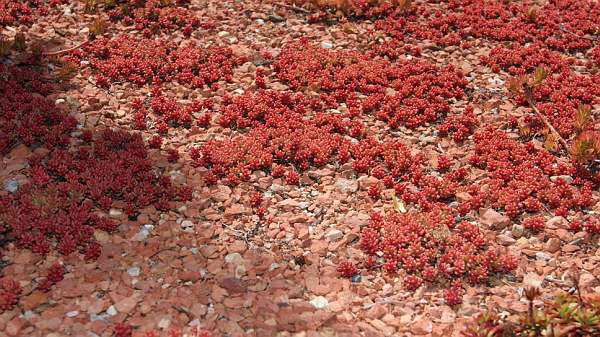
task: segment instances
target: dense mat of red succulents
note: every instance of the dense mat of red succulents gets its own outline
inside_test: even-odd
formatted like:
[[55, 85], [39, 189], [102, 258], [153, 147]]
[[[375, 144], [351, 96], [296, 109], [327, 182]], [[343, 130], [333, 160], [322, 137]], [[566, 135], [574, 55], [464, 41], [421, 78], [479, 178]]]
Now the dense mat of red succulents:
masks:
[[521, 75], [532, 72], [539, 67], [546, 69], [552, 73], [557, 73], [565, 71], [569, 72], [569, 66], [575, 64], [575, 59], [571, 58], [565, 59], [560, 53], [547, 49], [542, 43], [537, 43], [524, 47], [514, 42], [510, 47], [496, 47], [491, 50], [487, 56], [482, 57], [482, 62], [498, 74], [501, 70], [505, 71], [514, 76]]
[[[582, 186], [578, 188], [567, 183], [563, 177], [574, 175], [575, 171], [572, 165], [557, 162], [555, 157], [545, 150], [536, 148], [532, 142], [524, 144], [507, 138], [505, 133], [487, 128], [475, 134], [475, 153], [469, 159], [472, 165], [485, 169], [490, 177], [481, 181], [478, 190], [474, 189], [475, 195], [483, 194], [479, 199], [490, 201], [494, 208], [501, 209], [510, 217], [515, 217], [525, 212], [533, 212], [542, 211], [545, 206], [553, 209], [556, 215], [566, 216], [569, 212], [579, 209], [584, 209], [592, 205], [594, 201], [591, 194], [594, 183], [577, 179], [573, 182]], [[559, 177], [551, 180], [552, 175]]]
[[384, 261], [382, 267], [386, 272], [395, 273], [401, 270], [407, 275], [404, 279], [404, 286], [409, 290], [415, 290], [424, 282], [432, 283], [438, 281], [449, 285], [445, 299], [451, 305], [455, 304], [460, 297], [454, 295], [462, 289], [454, 280], [464, 279], [473, 284], [486, 283], [491, 275], [498, 272], [510, 272], [516, 268], [517, 262], [514, 256], [499, 252], [492, 248], [476, 224], [463, 221], [457, 223], [451, 213], [440, 208], [429, 212], [414, 212], [393, 214], [383, 217], [376, 213], [372, 215], [369, 225], [362, 230], [360, 243], [361, 247], [369, 256], [364, 263], [366, 268], [373, 268], [380, 258]]
[[[354, 117], [361, 112], [373, 112], [378, 119], [385, 121], [393, 128], [401, 126], [413, 128], [434, 122], [450, 111], [448, 100], [462, 97], [466, 82], [461, 73], [450, 66], [440, 70], [426, 61], [399, 61], [393, 64], [383, 59], [373, 59], [359, 52], [333, 51], [303, 42], [286, 45], [273, 64], [278, 79], [289, 84], [292, 89], [304, 88], [320, 92], [320, 98], [324, 101], [327, 108], [336, 108], [337, 104], [343, 102], [347, 104], [349, 114]], [[369, 96], [362, 101], [357, 97], [358, 93]], [[386, 95], [386, 88], [392, 89], [394, 94]]]
[[[134, 98], [130, 104], [133, 111], [133, 125], [135, 129], [141, 130], [145, 130], [152, 126], [161, 134], [166, 134], [170, 126], [176, 127], [181, 126], [188, 128], [193, 126], [204, 127], [208, 126], [211, 120], [214, 104], [213, 100], [209, 98], [192, 100], [189, 104], [182, 104], [169, 97], [164, 96], [161, 87], [152, 87], [151, 91], [152, 95], [148, 103], [145, 99]], [[160, 148], [159, 140], [161, 136], [156, 136], [150, 146], [156, 148]]]
[[[597, 74], [587, 75], [578, 75], [570, 67], [576, 64], [584, 65], [580, 62], [576, 62], [573, 58], [566, 58], [555, 52], [545, 49], [543, 45], [535, 44], [527, 47], [520, 47], [516, 45], [511, 49], [497, 47], [491, 50], [487, 57], [482, 58], [483, 63], [490, 67], [495, 72], [506, 71], [513, 76], [522, 76], [529, 73], [533, 73], [538, 69], [543, 69], [549, 74], [540, 85], [533, 92], [533, 96], [540, 110], [554, 127], [563, 137], [568, 138], [575, 135], [576, 123], [576, 115], [579, 108], [583, 106], [596, 104], [600, 102], [598, 98], [599, 93], [598, 78]], [[530, 115], [525, 117], [524, 122], [531, 131], [540, 131], [544, 126], [536, 116]], [[527, 106], [527, 102], [524, 95], [520, 94], [515, 97], [516, 103]]]
[[192, 197], [190, 188], [174, 186], [169, 177], [156, 175], [152, 170], [152, 163], [148, 160], [144, 143], [139, 134], [132, 135], [121, 131], [104, 130], [95, 140], [88, 130], [82, 133], [82, 143], [75, 152], [56, 148], [44, 159], [40, 156], [34, 155], [30, 160], [29, 175], [31, 182], [21, 187], [15, 194], [1, 197], [2, 215], [0, 219], [4, 229], [14, 236], [18, 245], [43, 255], [54, 249], [65, 256], [80, 250], [87, 259], [96, 259], [101, 252], [101, 247], [93, 240], [94, 229], [113, 231], [118, 224], [104, 215], [97, 213], [96, 209], [109, 210], [115, 201], [120, 201], [126, 213], [135, 216], [136, 211], [149, 205], [153, 205], [158, 209], [169, 210], [171, 200], [188, 200]]
[[99, 38], [81, 49], [73, 51], [73, 56], [81, 61], [86, 61], [92, 69], [97, 70], [96, 82], [99, 87], [108, 87], [111, 82], [130, 82], [137, 85], [152, 84], [157, 85], [173, 81], [194, 88], [202, 88], [206, 85], [210, 85], [221, 79], [231, 80], [232, 68], [244, 62], [244, 57], [235, 57], [230, 49], [218, 47], [200, 48], [192, 43], [179, 47], [172, 42], [165, 40], [140, 38], [126, 33], [112, 38]]
[[0, 26], [20, 24], [28, 25], [34, 23], [34, 18], [40, 15], [46, 15], [52, 7], [54, 8], [58, 5], [66, 3], [66, 0], [42, 0], [20, 1], [2, 0], [0, 3]]
[[186, 0], [167, 1], [161, 0], [119, 0], [103, 2], [89, 1], [86, 4], [86, 12], [91, 13], [95, 13], [100, 9], [105, 12], [110, 21], [115, 22], [119, 22], [126, 26], [135, 28], [142, 35], [146, 37], [150, 37], [156, 34], [177, 31], [181, 31], [185, 36], [189, 36], [194, 32], [200, 28], [208, 30], [213, 29], [216, 25], [215, 20], [199, 17], [196, 12], [188, 8], [190, 1]]
[[376, 22], [377, 28], [398, 40], [403, 41], [412, 39], [421, 40], [428, 40], [439, 46], [460, 45], [467, 46], [465, 38], [483, 38], [501, 41], [513, 41], [521, 44], [540, 42], [552, 49], [563, 51], [587, 50], [593, 46], [592, 40], [580, 38], [586, 34], [598, 34], [600, 4], [589, 1], [583, 2], [574, 0], [564, 1], [549, 1], [541, 7], [529, 2], [498, 2], [474, 0], [467, 1], [455, 0], [441, 2], [436, 0], [429, 3], [440, 3], [436, 6], [428, 6], [422, 3], [416, 4], [412, 12], [403, 12], [399, 15], [390, 15]]
[[[36, 68], [2, 64], [0, 68], [0, 101], [3, 111], [0, 121], [0, 153], [7, 154], [19, 143], [38, 148], [30, 158], [25, 174], [29, 180], [14, 193], [4, 193], [0, 195], [0, 234], [15, 242], [18, 247], [32, 250], [36, 254], [44, 255], [54, 251], [67, 256], [78, 251], [87, 260], [93, 260], [101, 256], [101, 247], [94, 239], [94, 230], [114, 231], [119, 224], [108, 217], [108, 210], [117, 204], [130, 216], [135, 217], [138, 210], [151, 205], [166, 211], [172, 206], [172, 202], [191, 200], [192, 190], [188, 187], [174, 185], [169, 177], [159, 175], [154, 170], [141, 135], [107, 129], [102, 131], [78, 130], [76, 119], [60, 108], [48, 97], [55, 88]], [[2, 310], [8, 310], [17, 302], [21, 289], [8, 278], [4, 278], [1, 292]], [[40, 290], [48, 291], [53, 284], [61, 280], [64, 273], [63, 265], [55, 265], [50, 269], [46, 278], [38, 286]]]
[[40, 143], [49, 148], [69, 144], [69, 135], [77, 123], [74, 118], [56, 108], [54, 102], [44, 96], [49, 95], [52, 86], [40, 79], [39, 73], [27, 69], [0, 64], [0, 72], [3, 76], [0, 80], [0, 105], [4, 111], [0, 119], [0, 154], [6, 154], [15, 144], [22, 143], [29, 146], [35, 143]]
[[7, 311], [11, 309], [18, 303], [19, 297], [23, 291], [20, 285], [15, 281], [11, 278], [7, 277], [2, 277], [0, 280], [0, 310]]
[[[538, 103], [538, 107], [543, 114], [547, 117], [558, 132], [564, 137], [569, 137], [575, 134], [574, 126], [575, 118], [578, 107], [584, 105], [597, 104], [599, 101], [600, 87], [599, 83], [600, 77], [597, 75], [585, 76], [569, 73], [560, 73], [549, 77], [534, 91], [534, 97]], [[540, 130], [541, 122], [532, 116], [533, 120], [528, 120], [527, 124], [531, 126], [533, 130]], [[517, 103], [526, 104], [525, 98], [519, 95], [516, 99]]]
[[[192, 40], [174, 39], [172, 33], [189, 39], [199, 29], [212, 30], [216, 25], [213, 19], [199, 18], [189, 1], [116, 0], [86, 10], [128, 27], [128, 33], [99, 34], [64, 57], [93, 75], [95, 86], [105, 89], [133, 88], [140, 91], [124, 99], [131, 113], [127, 118], [135, 130], [85, 129], [48, 97], [55, 88], [29, 64], [0, 63], [0, 154], [7, 154], [21, 142], [33, 151], [23, 172], [28, 181], [13, 192], [0, 193], [0, 233], [17, 246], [42, 256], [79, 254], [86, 263], [99, 258], [103, 251], [94, 234], [98, 231], [115, 232], [120, 224], [109, 215], [117, 208], [132, 220], [147, 206], [166, 214], [175, 205], [194, 199], [193, 187], [176, 185], [171, 177], [160, 174], [149, 157], [150, 148], [173, 164], [185, 158], [202, 176], [202, 184], [236, 186], [252, 180], [258, 170], [289, 185], [306, 187], [310, 170], [328, 166], [352, 176], [373, 178], [369, 187], [360, 186], [357, 196], [373, 202], [394, 205], [389, 214], [371, 213], [371, 219], [360, 228], [357, 246], [364, 252], [365, 259], [339, 259], [338, 276], [355, 279], [361, 272], [400, 276], [405, 289], [413, 292], [425, 284], [440, 288], [446, 305], [459, 305], [467, 286], [482, 285], [517, 269], [518, 258], [494, 243], [475, 219], [480, 209], [492, 209], [522, 225], [529, 236], [544, 231], [549, 215], [564, 217], [572, 230], [600, 234], [600, 221], [587, 213], [599, 201], [593, 197], [600, 181], [595, 160], [600, 158], [600, 132], [593, 116], [583, 124], [579, 119], [583, 110], [600, 103], [600, 50], [591, 37], [600, 35], [600, 3], [570, 0], [550, 1], [540, 7], [531, 3], [474, 0], [420, 1], [408, 7], [404, 2], [352, 1], [348, 8], [341, 8], [353, 21], [368, 18], [374, 22], [366, 43], [353, 50], [325, 48], [302, 37], [285, 42], [275, 57], [265, 51], [264, 62], [253, 72], [254, 82], [236, 95], [219, 89], [230, 86], [249, 57], [217, 43], [208, 47]], [[540, 141], [549, 132], [521, 93], [507, 98], [525, 112], [521, 119], [511, 118], [501, 128], [486, 124], [475, 110], [470, 81], [458, 66], [421, 58], [424, 50], [467, 50], [478, 40], [502, 42], [476, 59], [503, 79], [544, 71], [548, 74], [532, 92], [539, 111], [566, 141], [584, 146], [584, 160], [569, 160], [560, 149], [545, 149]], [[0, 1], [0, 26], [31, 23], [64, 0], [20, 2]], [[408, 144], [398, 132], [416, 134], [427, 128], [435, 142], [463, 146], [461, 154], [445, 153], [431, 163], [428, 148]], [[23, 290], [17, 281], [7, 277], [0, 278], [0, 311], [8, 311], [18, 303]], [[184, 128], [197, 133], [215, 129], [219, 137], [205, 138], [184, 150], [169, 138]], [[63, 279], [68, 269], [58, 261], [44, 272], [35, 289], [46, 292]], [[306, 18], [309, 23], [335, 24], [337, 16], [333, 7]], [[247, 199], [261, 219], [266, 212], [266, 198], [254, 189]], [[214, 96], [185, 100], [172, 89], [178, 86]], [[114, 326], [115, 336], [132, 336], [133, 328], [125, 322]]]

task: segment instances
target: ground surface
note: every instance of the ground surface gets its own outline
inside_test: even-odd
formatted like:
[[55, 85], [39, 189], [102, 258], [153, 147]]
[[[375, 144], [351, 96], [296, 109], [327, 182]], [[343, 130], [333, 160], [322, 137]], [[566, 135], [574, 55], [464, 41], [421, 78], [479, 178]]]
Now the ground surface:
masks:
[[[189, 128], [169, 124], [161, 149], [147, 150], [155, 171], [170, 175], [176, 185], [187, 185], [194, 190], [192, 201], [174, 201], [170, 211], [161, 211], [150, 205], [128, 219], [124, 203], [116, 200], [104, 212], [119, 223], [117, 232], [94, 231], [94, 238], [104, 249], [98, 259], [85, 261], [77, 254], [63, 255], [53, 251], [44, 256], [10, 243], [4, 246], [2, 274], [18, 281], [25, 291], [15, 307], [0, 314], [0, 336], [111, 336], [117, 323], [134, 326], [134, 336], [150, 330], [199, 325], [216, 336], [456, 336], [474, 315], [491, 308], [510, 314], [528, 310], [521, 293], [525, 282], [540, 282], [546, 297], [556, 290], [572, 287], [565, 275], [571, 265], [581, 268], [584, 291], [600, 291], [597, 280], [600, 257], [597, 234], [569, 225], [576, 217], [584, 220], [600, 211], [598, 184], [591, 185], [589, 207], [570, 204], [565, 217], [555, 216], [560, 203], [507, 217], [507, 209], [489, 201], [469, 210], [466, 219], [476, 224], [485, 240], [501, 254], [517, 257], [517, 267], [509, 272], [493, 273], [479, 285], [462, 284], [462, 303], [450, 307], [442, 293], [448, 282], [425, 284], [412, 291], [405, 281], [406, 270], [401, 267], [394, 273], [362, 267], [366, 257], [360, 238], [374, 211], [393, 215], [392, 189], [372, 173], [377, 164], [370, 163], [365, 172], [356, 164], [357, 150], [347, 163], [328, 159], [322, 167], [296, 165], [300, 181], [272, 176], [270, 170], [255, 170], [239, 184], [221, 178], [215, 185], [207, 186], [208, 162], [196, 163], [190, 150], [215, 139], [222, 150], [243, 146], [231, 141], [238, 135], [246, 135], [255, 125], [219, 123], [228, 96], [257, 91], [257, 67], [262, 68], [265, 88], [285, 92], [306, 92], [307, 96], [325, 100], [311, 88], [293, 89], [293, 85], [278, 77], [276, 65], [282, 52], [290, 52], [291, 64], [301, 62], [288, 46], [302, 38], [319, 51], [355, 51], [372, 59], [373, 44], [394, 40], [373, 19], [339, 20], [335, 17], [310, 24], [306, 12], [264, 1], [192, 1], [187, 7], [204, 22], [210, 22], [214, 27], [198, 28], [187, 38], [179, 29], [150, 36], [152, 40], [161, 38], [177, 46], [194, 40], [198, 49], [220, 54], [207, 46], [229, 47], [235, 56], [247, 58], [233, 65], [230, 82], [218, 78], [219, 89], [197, 88], [173, 80], [160, 84], [164, 96], [185, 107], [194, 99], [214, 98], [215, 108], [193, 112], [194, 121]], [[453, 65], [463, 79], [453, 82], [464, 94], [457, 98], [443, 97], [450, 110], [411, 129], [402, 118], [395, 129], [372, 113], [363, 112], [351, 118], [376, 143], [398, 141], [406, 145], [409, 154], [423, 153], [422, 174], [440, 177], [438, 157], [449, 156], [452, 170], [466, 169], [467, 178], [456, 185], [449, 197], [431, 197], [429, 201], [453, 207], [473, 197], [466, 188], [494, 175], [492, 171], [476, 167], [467, 159], [475, 153], [474, 131], [496, 127], [507, 142], [544, 144], [543, 131], [523, 137], [513, 120], [533, 115], [530, 108], [510, 95], [505, 84], [512, 77], [504, 66], [496, 70], [482, 62], [494, 47], [530, 47], [527, 37], [511, 46], [508, 38], [491, 39], [489, 34], [466, 34], [462, 44], [448, 43], [398, 29], [395, 36], [404, 36], [409, 48], [391, 46], [400, 55], [390, 63], [424, 60], [437, 67], [430, 70], [435, 78], [445, 66]], [[132, 80], [99, 82], [97, 69], [86, 66], [90, 50], [82, 47], [83, 53], [70, 55], [80, 62], [75, 76], [49, 96], [87, 129], [117, 128], [129, 131], [135, 129], [135, 99], [150, 101], [151, 84], [138, 85]], [[585, 30], [580, 37], [570, 37], [577, 25], [567, 26], [557, 40], [563, 44], [586, 40], [581, 48], [563, 52], [547, 43], [528, 53], [500, 55], [495, 62], [518, 66], [530, 62], [529, 72], [540, 64], [561, 67], [555, 58], [575, 60], [563, 67], [586, 79], [578, 82], [567, 76], [556, 81], [585, 93], [567, 95], [568, 100], [587, 102], [596, 115], [600, 108], [598, 97], [598, 57], [594, 58], [595, 38]], [[54, 10], [27, 29], [27, 41], [42, 40], [45, 50], [61, 50], [85, 41], [90, 25], [105, 13], [83, 14], [83, 3], [75, 2]], [[11, 181], [22, 183], [31, 178], [27, 170], [27, 158], [40, 147], [15, 144], [0, 161], [0, 178], [9, 194]], [[459, 115], [470, 104], [479, 127], [465, 130], [464, 142], [441, 136], [438, 127], [452, 115]], [[66, 267], [64, 278], [45, 293], [34, 288], [56, 260]], [[106, 39], [125, 33], [134, 39], [142, 39], [141, 32], [121, 23], [110, 23]], [[482, 21], [464, 29], [518, 31], [514, 24], [492, 22], [492, 14], [487, 28]], [[560, 175], [571, 183], [576, 173], [548, 171], [528, 183], [553, 189], [557, 186], [536, 183]], [[339, 263], [348, 260], [359, 266], [359, 276], [344, 279], [337, 270]], [[161, 117], [148, 113], [148, 130], [141, 131], [145, 141], [158, 134]], [[404, 88], [411, 90], [432, 79], [421, 78], [392, 89], [390, 84], [381, 94], [391, 96]], [[525, 217], [543, 215], [543, 229], [534, 231], [519, 226]], [[335, 103], [320, 110], [327, 115], [347, 113], [348, 105]], [[417, 7], [451, 13], [448, 4], [415, 2]], [[358, 73], [386, 77], [374, 72], [378, 65], [368, 65]], [[407, 170], [394, 183], [412, 180], [416, 172]], [[251, 204], [255, 192], [262, 194], [261, 210]], [[403, 206], [414, 211], [421, 201], [404, 200]], [[181, 155], [177, 161], [168, 161], [168, 149], [174, 149]], [[550, 155], [558, 162], [568, 163], [565, 153]], [[567, 104], [566, 120], [572, 117], [576, 104]], [[201, 125], [202, 112], [211, 114], [208, 126]], [[551, 107], [560, 97], [539, 98]], [[368, 136], [340, 134], [355, 142]], [[5, 26], [2, 34], [13, 37], [16, 31]], [[361, 103], [373, 94], [361, 92], [357, 98]], [[307, 54], [319, 63], [324, 55]], [[400, 110], [409, 105], [406, 101], [390, 110]], [[304, 120], [316, 117], [310, 108]], [[329, 131], [317, 130], [312, 139]], [[299, 81], [309, 76], [300, 70]], [[569, 129], [562, 134], [571, 142]], [[575, 192], [580, 193], [584, 185], [576, 185]], [[421, 18], [417, 27], [429, 24]], [[282, 162], [287, 171], [292, 161]], [[491, 144], [492, 153], [501, 145]], [[539, 49], [550, 54], [537, 56]], [[422, 53], [410, 52], [417, 46]], [[587, 92], [593, 97], [580, 98]]]

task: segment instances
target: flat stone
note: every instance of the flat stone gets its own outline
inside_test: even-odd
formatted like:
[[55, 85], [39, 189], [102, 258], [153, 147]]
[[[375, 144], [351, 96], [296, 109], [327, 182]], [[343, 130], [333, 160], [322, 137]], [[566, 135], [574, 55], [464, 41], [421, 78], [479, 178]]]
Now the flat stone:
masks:
[[5, 332], [10, 336], [18, 336], [22, 329], [25, 323], [25, 321], [19, 317], [15, 317], [5, 325]]
[[511, 229], [512, 235], [514, 238], [518, 239], [522, 237], [524, 233], [524, 228], [523, 226], [518, 224], [514, 224]]
[[358, 183], [356, 180], [352, 180], [340, 178], [339, 180], [338, 178], [335, 184], [335, 188], [340, 192], [345, 193], [353, 193], [357, 191], [358, 189]]
[[162, 318], [159, 322], [157, 326], [159, 326], [157, 327], [164, 330], [166, 329], [170, 326], [171, 322], [170, 319], [166, 318]]
[[422, 318], [418, 320], [412, 325], [411, 330], [414, 334], [421, 335], [426, 335], [430, 334], [433, 330], [433, 326], [432, 322], [428, 319], [424, 318]]
[[551, 228], [557, 227], [558, 228], [568, 229], [570, 228], [569, 223], [564, 217], [560, 216], [554, 216], [545, 222], [546, 227]]
[[456, 200], [460, 202], [464, 202], [468, 201], [472, 199], [472, 195], [467, 192], [458, 192], [455, 194]]
[[224, 214], [226, 217], [240, 215], [245, 213], [246, 211], [243, 205], [239, 204], [233, 204], [225, 210]]
[[545, 243], [544, 248], [545, 250], [550, 253], [554, 253], [560, 250], [561, 243], [559, 239], [557, 238], [551, 238]]
[[227, 246], [227, 248], [228, 252], [233, 253], [242, 253], [246, 251], [247, 247], [245, 242], [240, 240], [236, 240], [231, 244]]
[[239, 253], [235, 252], [236, 253], [231, 253], [225, 256], [225, 262], [230, 264], [237, 265], [238, 265], [243, 263], [243, 259], [241, 255]]
[[564, 246], [563, 246], [562, 250], [565, 252], [574, 252], [580, 250], [580, 247], [576, 245], [572, 244], [568, 244]]
[[331, 49], [333, 46], [331, 42], [327, 41], [322, 41], [321, 44], [321, 48], [327, 49]]
[[190, 281], [194, 282], [199, 280], [200, 278], [201, 280], [201, 275], [199, 272], [195, 271], [186, 271], [178, 274], [179, 279], [185, 282]]
[[231, 293], [241, 293], [246, 292], [247, 288], [247, 287], [246, 283], [242, 280], [238, 278], [232, 277], [228, 277], [221, 280], [220, 279], [219, 285]]
[[146, 240], [146, 239], [154, 227], [153, 225], [144, 225], [140, 228], [139, 232], [134, 235], [131, 240], [134, 241], [142, 241]]
[[321, 296], [318, 296], [309, 302], [311, 305], [317, 309], [323, 309], [327, 307], [328, 305], [328, 301], [325, 297]]
[[132, 311], [134, 309], [138, 302], [138, 300], [136, 296], [131, 296], [123, 299], [117, 303], [116, 303], [115, 307], [119, 312], [128, 313]]
[[49, 303], [48, 302], [48, 298], [47, 293], [40, 291], [34, 291], [29, 295], [22, 299], [21, 298], [21, 303], [24, 309], [26, 310], [30, 310], [34, 309], [43, 304]]
[[363, 176], [358, 179], [358, 185], [361, 190], [367, 190], [373, 185], [374, 185], [378, 184], [379, 180], [379, 179], [376, 178], [371, 176]]
[[491, 228], [496, 229], [501, 229], [506, 227], [510, 222], [510, 218], [499, 213], [492, 209], [487, 209], [481, 213], [481, 222], [487, 225]]
[[501, 245], [508, 246], [513, 244], [517, 241], [515, 239], [507, 235], [501, 234], [496, 237], [498, 241]]
[[180, 225], [181, 229], [185, 231], [193, 230], [194, 228], [194, 223], [192, 221], [188, 220], [183, 220]]
[[374, 306], [369, 309], [366, 313], [366, 317], [370, 319], [378, 319], [384, 316], [387, 312], [386, 307], [382, 304], [375, 304]]
[[343, 236], [343, 232], [339, 230], [335, 229], [332, 229], [325, 235], [328, 240], [331, 241], [335, 241], [341, 239]]
[[25, 145], [24, 144], [20, 144], [10, 151], [10, 153], [5, 157], [8, 158], [10, 162], [11, 161], [15, 161], [20, 159], [24, 159], [28, 157], [31, 153], [30, 149]]
[[542, 277], [536, 273], [532, 272], [529, 272], [524, 276], [523, 281], [523, 286], [525, 287], [529, 287], [540, 288], [542, 284], [543, 280], [543, 277]]
[[49, 319], [36, 321], [34, 324], [37, 329], [44, 330], [55, 330], [63, 323], [62, 319], [58, 318], [59, 317], [54, 317]]

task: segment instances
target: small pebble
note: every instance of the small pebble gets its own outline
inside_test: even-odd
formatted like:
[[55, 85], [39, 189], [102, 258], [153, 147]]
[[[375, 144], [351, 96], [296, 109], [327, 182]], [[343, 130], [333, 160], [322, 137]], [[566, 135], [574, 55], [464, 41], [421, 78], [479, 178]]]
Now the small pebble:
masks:
[[36, 316], [34, 312], [30, 310], [23, 312], [22, 318], [26, 320], [29, 320]]
[[123, 214], [122, 211], [114, 208], [111, 208], [109, 211], [109, 216], [112, 218], [120, 218], [122, 215]]
[[134, 241], [143, 241], [146, 239], [150, 232], [151, 231], [147, 229], [146, 226], [152, 226], [150, 225], [144, 225], [139, 231], [132, 239]]
[[90, 316], [90, 321], [95, 322], [93, 321], [105, 320], [105, 317], [101, 315], [98, 315], [94, 313], [91, 313]]
[[68, 317], [73, 318], [71, 317], [75, 317], [80, 313], [77, 311], [69, 311], [71, 312], [67, 312], [66, 315]]
[[138, 267], [132, 267], [128, 269], [127, 272], [130, 276], [135, 277], [139, 276], [140, 272], [140, 268]]
[[168, 328], [170, 325], [170, 320], [166, 318], [164, 318], [159, 321], [158, 326], [159, 328], [164, 330]]
[[535, 255], [537, 260], [544, 261], [549, 261], [552, 257], [550, 255], [543, 252], [537, 252]]
[[194, 226], [193, 222], [189, 220], [183, 220], [180, 225], [183, 231], [189, 231], [193, 230]]
[[333, 46], [331, 42], [327, 41], [322, 41], [321, 43], [321, 47], [325, 49], [331, 49]]
[[18, 190], [19, 184], [16, 180], [8, 180], [7, 182], [6, 180], [4, 187], [6, 192], [14, 193]]
[[115, 305], [111, 305], [106, 311], [107, 314], [111, 316], [115, 316], [117, 314], [117, 310], [116, 309], [114, 306]]

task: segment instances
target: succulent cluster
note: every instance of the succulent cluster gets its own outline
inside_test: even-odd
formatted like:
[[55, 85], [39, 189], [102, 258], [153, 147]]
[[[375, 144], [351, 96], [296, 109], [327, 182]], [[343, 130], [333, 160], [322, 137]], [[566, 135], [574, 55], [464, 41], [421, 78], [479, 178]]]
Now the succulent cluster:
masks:
[[148, 37], [161, 32], [181, 31], [184, 35], [188, 36], [200, 27], [204, 29], [211, 29], [215, 27], [215, 22], [209, 21], [201, 21], [194, 11], [186, 7], [191, 2], [188, 0], [176, 0], [172, 1], [158, 0], [85, 0], [85, 11], [88, 13], [95, 13], [98, 9], [102, 9], [107, 14], [111, 21], [120, 22], [126, 26], [132, 26], [143, 35]]
[[[404, 284], [408, 290], [414, 290], [425, 282], [445, 284], [447, 288], [444, 295], [449, 305], [460, 303], [462, 287], [460, 282], [464, 280], [471, 284], [485, 284], [494, 273], [510, 272], [516, 268], [517, 262], [515, 257], [504, 253], [491, 246], [477, 224], [465, 221], [457, 222], [449, 210], [439, 207], [427, 212], [410, 211], [405, 213], [393, 213], [384, 217], [378, 213], [372, 214], [369, 224], [362, 229], [360, 243], [363, 251], [369, 256], [363, 265], [372, 267], [373, 261], [380, 264], [385, 271], [391, 273], [405, 273]], [[342, 264], [339, 268], [348, 273], [348, 267]]]
[[[381, 58], [373, 58], [355, 51], [334, 51], [309, 44], [305, 39], [285, 46], [273, 65], [277, 78], [281, 81], [289, 84], [292, 89], [318, 92], [325, 108], [336, 108], [339, 103], [346, 103], [350, 117], [358, 117], [361, 113], [372, 113], [379, 119], [388, 123], [391, 128], [402, 126], [413, 128], [434, 122], [443, 117], [450, 111], [449, 100], [463, 97], [466, 80], [462, 74], [452, 66], [441, 69], [426, 61], [418, 60], [402, 60], [392, 63]], [[360, 100], [359, 93], [367, 97]]]
[[62, 4], [68, 3], [68, 0], [38, 0], [20, 1], [2, 0], [0, 3], [0, 26], [7, 26], [30, 25], [33, 23], [36, 15], [47, 15], [50, 9]]
[[233, 67], [245, 62], [244, 57], [236, 57], [230, 49], [218, 47], [200, 48], [192, 42], [184, 46], [177, 46], [173, 43], [166, 40], [142, 38], [127, 34], [122, 34], [112, 38], [102, 37], [83, 47], [72, 52], [72, 57], [79, 61], [86, 61], [98, 74], [96, 78], [97, 86], [106, 87], [112, 82], [130, 82], [140, 86], [147, 84], [159, 85], [173, 81], [192, 88], [202, 88], [206, 85], [211, 85], [220, 80], [231, 81]]
[[488, 127], [474, 134], [475, 148], [475, 154], [469, 158], [470, 163], [475, 166], [487, 170], [489, 177], [474, 186], [470, 192], [480, 200], [487, 200], [494, 208], [503, 210], [507, 216], [514, 218], [526, 212], [536, 212], [541, 211], [546, 207], [555, 211], [555, 214], [564, 216], [578, 209], [584, 209], [593, 205], [592, 190], [594, 184], [589, 181], [576, 177], [573, 184], [567, 183], [567, 177], [572, 180], [571, 175], [575, 175], [576, 170], [573, 166], [563, 162], [558, 162], [555, 156], [546, 150], [537, 148], [531, 141], [524, 144], [509, 138], [505, 132], [492, 129]]
[[68, 144], [70, 133], [77, 124], [75, 119], [56, 107], [53, 101], [45, 97], [51, 92], [52, 86], [40, 79], [39, 73], [27, 68], [0, 64], [0, 104], [3, 108], [3, 115], [0, 121], [0, 154], [6, 154], [15, 144], [22, 143], [29, 146], [35, 143], [40, 143], [49, 148]]
[[497, 2], [481, 0], [458, 0], [442, 1], [432, 0], [428, 2], [440, 3], [437, 7], [424, 3], [414, 4], [410, 13], [401, 15], [389, 15], [375, 22], [379, 30], [400, 41], [428, 40], [439, 46], [459, 45], [468, 46], [467, 38], [482, 38], [499, 41], [516, 42], [520, 44], [531, 43], [540, 43], [551, 49], [559, 51], [568, 51], [587, 50], [593, 47], [593, 40], [580, 37], [588, 35], [599, 35], [600, 18], [600, 5], [595, 2], [583, 2], [575, 0], [559, 1], [550, 1], [541, 6], [526, 2]]
[[[128, 215], [135, 217], [137, 210], [153, 204], [157, 209], [168, 210], [173, 200], [190, 200], [192, 191], [186, 187], [176, 187], [171, 181], [169, 177], [156, 175], [152, 170], [152, 163], [148, 160], [144, 143], [139, 135], [133, 135], [120, 131], [106, 130], [94, 140], [89, 132], [84, 132], [82, 136], [83, 142], [76, 152], [58, 148], [52, 151], [45, 157], [35, 154], [29, 160], [28, 176], [31, 181], [20, 187], [16, 193], [0, 196], [0, 228], [14, 239], [19, 247], [31, 249], [35, 253], [44, 255], [52, 251], [67, 255], [77, 252], [81, 252], [87, 261], [98, 258], [101, 253], [101, 247], [94, 239], [94, 230], [114, 231], [119, 224], [108, 216], [108, 212], [117, 200]], [[49, 283], [54, 283], [55, 277], [48, 276]]]
[[16, 305], [23, 290], [20, 285], [11, 278], [6, 277], [2, 277], [0, 280], [0, 312], [3, 312], [12, 309], [14, 305]]
[[318, 22], [346, 16], [350, 17], [375, 18], [387, 15], [396, 15], [411, 10], [412, 0], [288, 0], [289, 3], [308, 8], [312, 10], [316, 10], [316, 13], [312, 14], [308, 17], [309, 22]]

